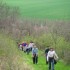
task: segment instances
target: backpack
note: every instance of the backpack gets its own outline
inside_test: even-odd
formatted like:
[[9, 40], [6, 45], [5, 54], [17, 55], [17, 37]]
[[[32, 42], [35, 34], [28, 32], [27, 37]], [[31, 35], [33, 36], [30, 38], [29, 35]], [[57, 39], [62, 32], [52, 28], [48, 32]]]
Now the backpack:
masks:
[[54, 58], [54, 64], [57, 64], [57, 62]]

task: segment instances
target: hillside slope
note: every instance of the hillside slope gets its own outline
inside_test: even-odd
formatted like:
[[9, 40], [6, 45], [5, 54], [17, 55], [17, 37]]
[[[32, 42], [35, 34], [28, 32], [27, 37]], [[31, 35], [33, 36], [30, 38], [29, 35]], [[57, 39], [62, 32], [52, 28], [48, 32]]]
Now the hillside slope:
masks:
[[[35, 66], [32, 62], [32, 56], [31, 58], [32, 54], [31, 53], [28, 55], [24, 53], [22, 52], [24, 51], [21, 51], [18, 49], [16, 44], [14, 40], [8, 36], [6, 36], [2, 34], [0, 34], [0, 70], [48, 70], [48, 65], [45, 64], [45, 59], [44, 52], [43, 51], [39, 51], [39, 55], [38, 64], [36, 65]], [[65, 62], [60, 61], [56, 64], [58, 65], [55, 65], [55, 69], [58, 70], [63, 70], [61, 69], [66, 70], [70, 70], [69, 66], [67, 66], [63, 64]]]
[[17, 46], [14, 40], [11, 40], [13, 39], [2, 34], [0, 34], [0, 70], [32, 70], [34, 69], [30, 69], [30, 64], [29, 66], [25, 60], [24, 61], [25, 58], [21, 56], [22, 51], [21, 53], [17, 48]]
[[15, 0], [2, 0], [8, 4], [8, 5], [13, 6], [19, 7], [20, 12], [22, 17], [33, 18], [40, 18], [53, 19], [60, 19], [69, 20], [70, 18], [70, 8], [69, 10], [70, 4], [70, 0], [17, 0], [19, 1]]

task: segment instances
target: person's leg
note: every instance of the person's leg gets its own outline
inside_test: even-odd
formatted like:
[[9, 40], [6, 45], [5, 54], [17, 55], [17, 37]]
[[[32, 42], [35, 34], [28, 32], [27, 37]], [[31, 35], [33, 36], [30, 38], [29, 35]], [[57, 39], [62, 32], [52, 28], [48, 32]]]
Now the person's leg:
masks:
[[36, 56], [36, 65], [38, 62], [38, 56]]
[[33, 57], [33, 64], [35, 64], [35, 57]]
[[28, 55], [30, 52], [30, 47], [28, 50]]
[[23, 51], [25, 51], [25, 47], [23, 45]]
[[32, 46], [30, 49], [30, 53], [32, 50]]
[[51, 60], [49, 58], [49, 63], [48, 61], [49, 66], [49, 70], [51, 70]]
[[29, 49], [26, 50], [27, 54], [29, 54]]
[[47, 57], [47, 52], [45, 55], [46, 60], [46, 64], [48, 64]]
[[33, 58], [33, 65], [34, 63], [34, 56]]
[[47, 59], [47, 55], [46, 58], [46, 64], [48, 64]]
[[22, 47], [22, 52], [23, 50], [23, 45]]
[[54, 70], [54, 58], [51, 63], [51, 70]]

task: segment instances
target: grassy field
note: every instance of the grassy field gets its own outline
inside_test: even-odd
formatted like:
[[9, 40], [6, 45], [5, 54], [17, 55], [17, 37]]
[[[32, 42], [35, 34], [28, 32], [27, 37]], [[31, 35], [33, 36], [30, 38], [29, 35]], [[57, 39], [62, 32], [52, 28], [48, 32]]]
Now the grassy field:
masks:
[[[30, 55], [26, 55], [26, 54], [22, 52], [22, 54], [20, 54], [24, 57], [22, 58], [26, 57], [25, 58], [26, 63], [32, 65], [32, 66], [34, 69], [35, 70], [48, 70], [48, 65], [46, 65], [45, 61], [45, 57], [41, 55], [40, 54], [39, 52], [39, 59], [37, 60], [39, 60], [38, 64], [34, 65], [32, 62], [31, 52]], [[70, 70], [70, 67], [69, 66], [65, 66], [65, 64], [61, 61], [59, 61], [55, 66], [55, 70], [63, 70], [61, 69], [66, 70]], [[42, 53], [41, 52], [41, 54], [42, 54]]]
[[[37, 65], [34, 65], [32, 62], [32, 53], [31, 53], [28, 55], [22, 51], [18, 49], [16, 44], [14, 40], [11, 38], [4, 35], [1, 35], [0, 33], [0, 70], [48, 70], [48, 65], [46, 65], [45, 60], [45, 56], [43, 54], [45, 53], [43, 51], [39, 51], [39, 61]], [[55, 64], [55, 70], [63, 70], [61, 69], [66, 70], [70, 70], [70, 67], [69, 66], [65, 66], [65, 64], [61, 61], [60, 60], [57, 64], [56, 66]]]
[[19, 7], [20, 13], [22, 17], [27, 18], [39, 18], [52, 19], [57, 19], [66, 20], [70, 20], [70, 7], [69, 9], [70, 5], [70, 0], [3, 0], [4, 3], [6, 3], [11, 6], [15, 6]]

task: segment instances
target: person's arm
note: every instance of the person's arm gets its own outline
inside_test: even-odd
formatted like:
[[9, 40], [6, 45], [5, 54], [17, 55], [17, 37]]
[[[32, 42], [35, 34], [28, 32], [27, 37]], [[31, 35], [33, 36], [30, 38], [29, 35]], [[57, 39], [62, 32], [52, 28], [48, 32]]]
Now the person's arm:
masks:
[[54, 54], [54, 59], [57, 60], [58, 60], [58, 57], [55, 51]]
[[47, 61], [49, 61], [49, 51], [47, 54]]
[[33, 56], [34, 48], [32, 48], [32, 58]]

